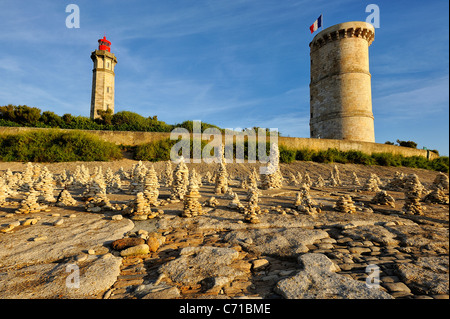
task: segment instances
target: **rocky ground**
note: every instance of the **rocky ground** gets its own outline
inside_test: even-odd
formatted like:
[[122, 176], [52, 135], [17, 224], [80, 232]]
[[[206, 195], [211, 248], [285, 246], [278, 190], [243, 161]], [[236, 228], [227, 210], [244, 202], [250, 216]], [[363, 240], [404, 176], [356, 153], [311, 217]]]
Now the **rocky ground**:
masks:
[[[0, 298], [107, 298], [111, 299], [232, 298], [388, 298], [441, 299], [449, 296], [449, 233], [449, 205], [423, 203], [424, 215], [401, 214], [406, 194], [401, 191], [387, 191], [395, 200], [395, 207], [376, 205], [370, 202], [376, 193], [351, 184], [351, 173], [355, 172], [363, 185], [371, 173], [376, 173], [384, 186], [398, 171], [407, 174], [415, 173], [426, 188], [430, 187], [437, 173], [418, 169], [336, 164], [340, 172], [341, 186], [311, 187], [310, 196], [321, 205], [322, 211], [315, 217], [297, 212], [293, 206], [299, 187], [286, 185], [281, 189], [261, 190], [260, 206], [263, 211], [258, 224], [245, 224], [243, 214], [227, 207], [231, 200], [214, 195], [214, 185], [200, 186], [201, 203], [213, 196], [219, 201], [215, 208], [205, 208], [206, 214], [191, 218], [182, 218], [183, 202], [172, 202], [162, 207], [164, 214], [144, 221], [111, 218], [119, 212], [87, 213], [79, 191], [70, 191], [79, 205], [66, 208], [51, 206], [39, 213], [15, 214], [23, 195], [19, 194], [0, 206], [0, 227], [17, 226], [0, 234]], [[308, 173], [313, 181], [320, 175], [326, 180], [335, 164], [296, 162], [291, 164], [281, 164], [281, 171], [286, 178], [290, 173]], [[109, 163], [66, 163], [44, 164], [53, 174], [60, 174], [65, 169], [72, 170], [82, 164], [91, 169], [98, 167], [129, 170], [136, 161], [123, 160]], [[332, 209], [339, 197], [346, 194], [352, 197], [357, 210], [354, 214], [338, 212]], [[227, 164], [227, 170], [233, 176], [250, 173], [257, 164]], [[123, 203], [136, 197], [123, 192], [107, 195], [113, 205]], [[15, 172], [24, 171], [24, 163], [0, 163], [0, 176], [8, 168]], [[201, 174], [217, 169], [217, 164], [188, 164], [189, 169], [194, 168]], [[231, 179], [231, 187], [244, 204], [247, 191], [240, 188], [237, 180]], [[168, 199], [171, 189], [160, 186], [159, 199]], [[78, 287], [73, 276], [77, 266], [80, 274]], [[155, 163], [154, 168], [160, 173], [165, 163]], [[368, 288], [366, 282], [372, 284], [375, 288]]]

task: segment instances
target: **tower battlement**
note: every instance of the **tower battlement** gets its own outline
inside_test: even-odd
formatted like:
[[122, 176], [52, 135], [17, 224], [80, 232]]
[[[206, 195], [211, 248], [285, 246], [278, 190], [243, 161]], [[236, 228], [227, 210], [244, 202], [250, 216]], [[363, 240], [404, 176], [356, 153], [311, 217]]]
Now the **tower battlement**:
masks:
[[310, 44], [311, 69], [310, 90], [310, 134], [312, 138], [336, 139], [369, 142], [375, 142], [374, 125], [374, 119], [372, 111], [371, 84], [371, 75], [369, 71], [369, 47], [374, 40], [375, 29], [370, 23], [354, 21], [338, 24], [323, 30], [314, 37]]

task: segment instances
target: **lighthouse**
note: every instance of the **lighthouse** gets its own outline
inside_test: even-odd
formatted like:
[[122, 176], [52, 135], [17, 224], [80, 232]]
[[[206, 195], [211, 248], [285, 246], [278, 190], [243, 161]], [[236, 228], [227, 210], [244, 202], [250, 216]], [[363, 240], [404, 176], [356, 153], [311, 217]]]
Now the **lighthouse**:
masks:
[[99, 117], [98, 113], [99, 109], [105, 111], [109, 109], [114, 113], [115, 74], [114, 70], [117, 63], [117, 59], [113, 53], [111, 53], [111, 42], [104, 37], [98, 40], [98, 49], [91, 53], [91, 58], [94, 64], [93, 71], [92, 91], [91, 100], [91, 107], [90, 118], [95, 119]]

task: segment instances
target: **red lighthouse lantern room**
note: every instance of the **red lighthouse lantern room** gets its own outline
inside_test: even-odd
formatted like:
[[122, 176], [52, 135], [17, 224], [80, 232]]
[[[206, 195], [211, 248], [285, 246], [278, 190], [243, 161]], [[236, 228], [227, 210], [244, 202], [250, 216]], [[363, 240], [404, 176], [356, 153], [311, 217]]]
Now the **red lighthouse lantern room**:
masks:
[[105, 36], [104, 35], [103, 39], [99, 39], [98, 41], [99, 45], [99, 50], [104, 50], [110, 52], [110, 50], [111, 42], [107, 40]]

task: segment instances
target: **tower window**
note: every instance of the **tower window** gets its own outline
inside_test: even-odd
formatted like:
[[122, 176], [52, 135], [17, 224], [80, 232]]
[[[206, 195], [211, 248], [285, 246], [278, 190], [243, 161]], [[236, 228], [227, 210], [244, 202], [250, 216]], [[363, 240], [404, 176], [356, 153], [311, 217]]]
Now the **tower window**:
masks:
[[111, 92], [110, 91], [110, 87], [107, 87], [107, 93]]
[[105, 67], [109, 68], [110, 67], [110, 63], [108, 62], [107, 61], [107, 66]]

